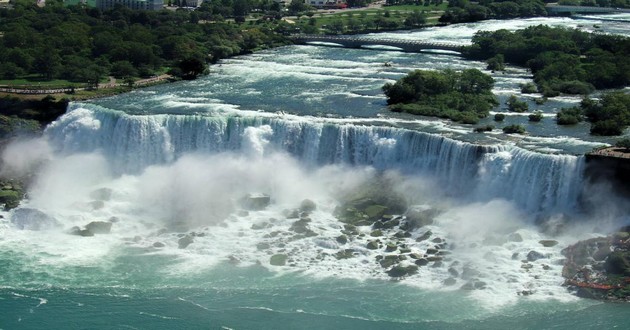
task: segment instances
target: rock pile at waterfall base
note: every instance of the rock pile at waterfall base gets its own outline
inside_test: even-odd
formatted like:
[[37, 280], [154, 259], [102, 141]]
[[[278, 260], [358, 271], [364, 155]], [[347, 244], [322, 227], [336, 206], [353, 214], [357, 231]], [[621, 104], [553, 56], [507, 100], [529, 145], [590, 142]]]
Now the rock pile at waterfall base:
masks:
[[630, 227], [625, 227], [610, 236], [594, 238], [582, 241], [570, 246], [563, 250], [566, 259], [562, 274], [566, 279], [565, 284], [570, 290], [574, 290], [576, 295], [585, 298], [614, 301], [630, 301]]

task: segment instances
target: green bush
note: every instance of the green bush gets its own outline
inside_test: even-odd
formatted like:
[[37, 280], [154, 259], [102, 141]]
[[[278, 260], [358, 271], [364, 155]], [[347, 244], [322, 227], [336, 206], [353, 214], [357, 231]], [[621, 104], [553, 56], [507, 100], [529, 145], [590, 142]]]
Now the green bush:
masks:
[[541, 111], [536, 111], [528, 116], [529, 120], [529, 121], [534, 122], [539, 122], [543, 119], [543, 115]]
[[515, 125], [510, 125], [503, 128], [503, 132], [506, 134], [522, 134], [526, 133], [526, 131], [524, 127], [522, 125], [514, 124]]
[[625, 127], [617, 121], [613, 120], [605, 120], [592, 123], [590, 131], [591, 135], [610, 136], [621, 135]]
[[506, 114], [498, 113], [494, 115], [494, 121], [500, 122], [504, 120], [506, 116], [504, 115]]
[[516, 112], [520, 113], [525, 112], [529, 110], [529, 108], [528, 104], [524, 101], [519, 100], [515, 95], [511, 95], [508, 99], [506, 103], [510, 112]]
[[538, 92], [538, 88], [537, 87], [534, 83], [530, 82], [521, 85], [521, 93], [530, 94], [536, 93]]
[[486, 126], [475, 127], [473, 131], [476, 133], [490, 132], [491, 131], [495, 128], [494, 127], [493, 125], [484, 125]]
[[626, 138], [626, 139], [619, 140], [615, 143], [615, 147], [622, 148], [628, 150], [630, 150], [630, 139]]

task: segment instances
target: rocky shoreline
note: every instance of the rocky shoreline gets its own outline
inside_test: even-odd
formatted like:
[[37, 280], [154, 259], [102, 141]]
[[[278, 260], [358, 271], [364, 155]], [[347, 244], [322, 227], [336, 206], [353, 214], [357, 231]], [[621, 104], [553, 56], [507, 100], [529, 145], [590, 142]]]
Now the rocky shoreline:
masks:
[[609, 301], [621, 301], [630, 302], [630, 227], [623, 227], [617, 232], [611, 235], [583, 240], [562, 250], [566, 260], [562, 274], [566, 278], [565, 285], [579, 297]]

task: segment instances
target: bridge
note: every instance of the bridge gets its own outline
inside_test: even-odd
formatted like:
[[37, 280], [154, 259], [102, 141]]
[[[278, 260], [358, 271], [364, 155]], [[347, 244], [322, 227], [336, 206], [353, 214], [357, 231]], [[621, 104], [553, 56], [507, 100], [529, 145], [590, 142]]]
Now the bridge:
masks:
[[548, 12], [553, 14], [570, 13], [568, 14], [577, 13], [589, 13], [593, 14], [600, 13], [630, 13], [630, 9], [626, 9], [609, 7], [602, 7], [580, 6], [576, 6], [554, 5], [547, 5], [546, 7]]
[[463, 45], [454, 43], [438, 42], [415, 40], [408, 40], [360, 36], [342, 35], [295, 35], [291, 37], [293, 41], [299, 44], [311, 44], [315, 43], [322, 46], [340, 46], [348, 48], [364, 48], [368, 46], [381, 46], [392, 47], [392, 50], [407, 52], [419, 52], [429, 50], [444, 50], [457, 52], [461, 52]]

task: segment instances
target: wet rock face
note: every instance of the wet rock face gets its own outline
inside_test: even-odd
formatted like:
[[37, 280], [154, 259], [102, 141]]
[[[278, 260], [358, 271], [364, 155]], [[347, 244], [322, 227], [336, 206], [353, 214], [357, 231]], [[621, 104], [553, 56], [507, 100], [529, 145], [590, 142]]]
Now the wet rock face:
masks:
[[566, 279], [565, 284], [569, 289], [574, 291], [579, 297], [602, 300], [625, 301], [630, 301], [630, 233], [623, 230], [623, 227], [621, 231], [605, 237], [599, 237], [577, 242], [562, 251], [566, 258], [563, 269], [562, 274]]
[[53, 217], [43, 212], [36, 209], [28, 208], [22, 208], [14, 211], [12, 215], [10, 220], [13, 225], [20, 229], [29, 230], [35, 230], [33, 231], [52, 229], [60, 226], [60, 223]]

